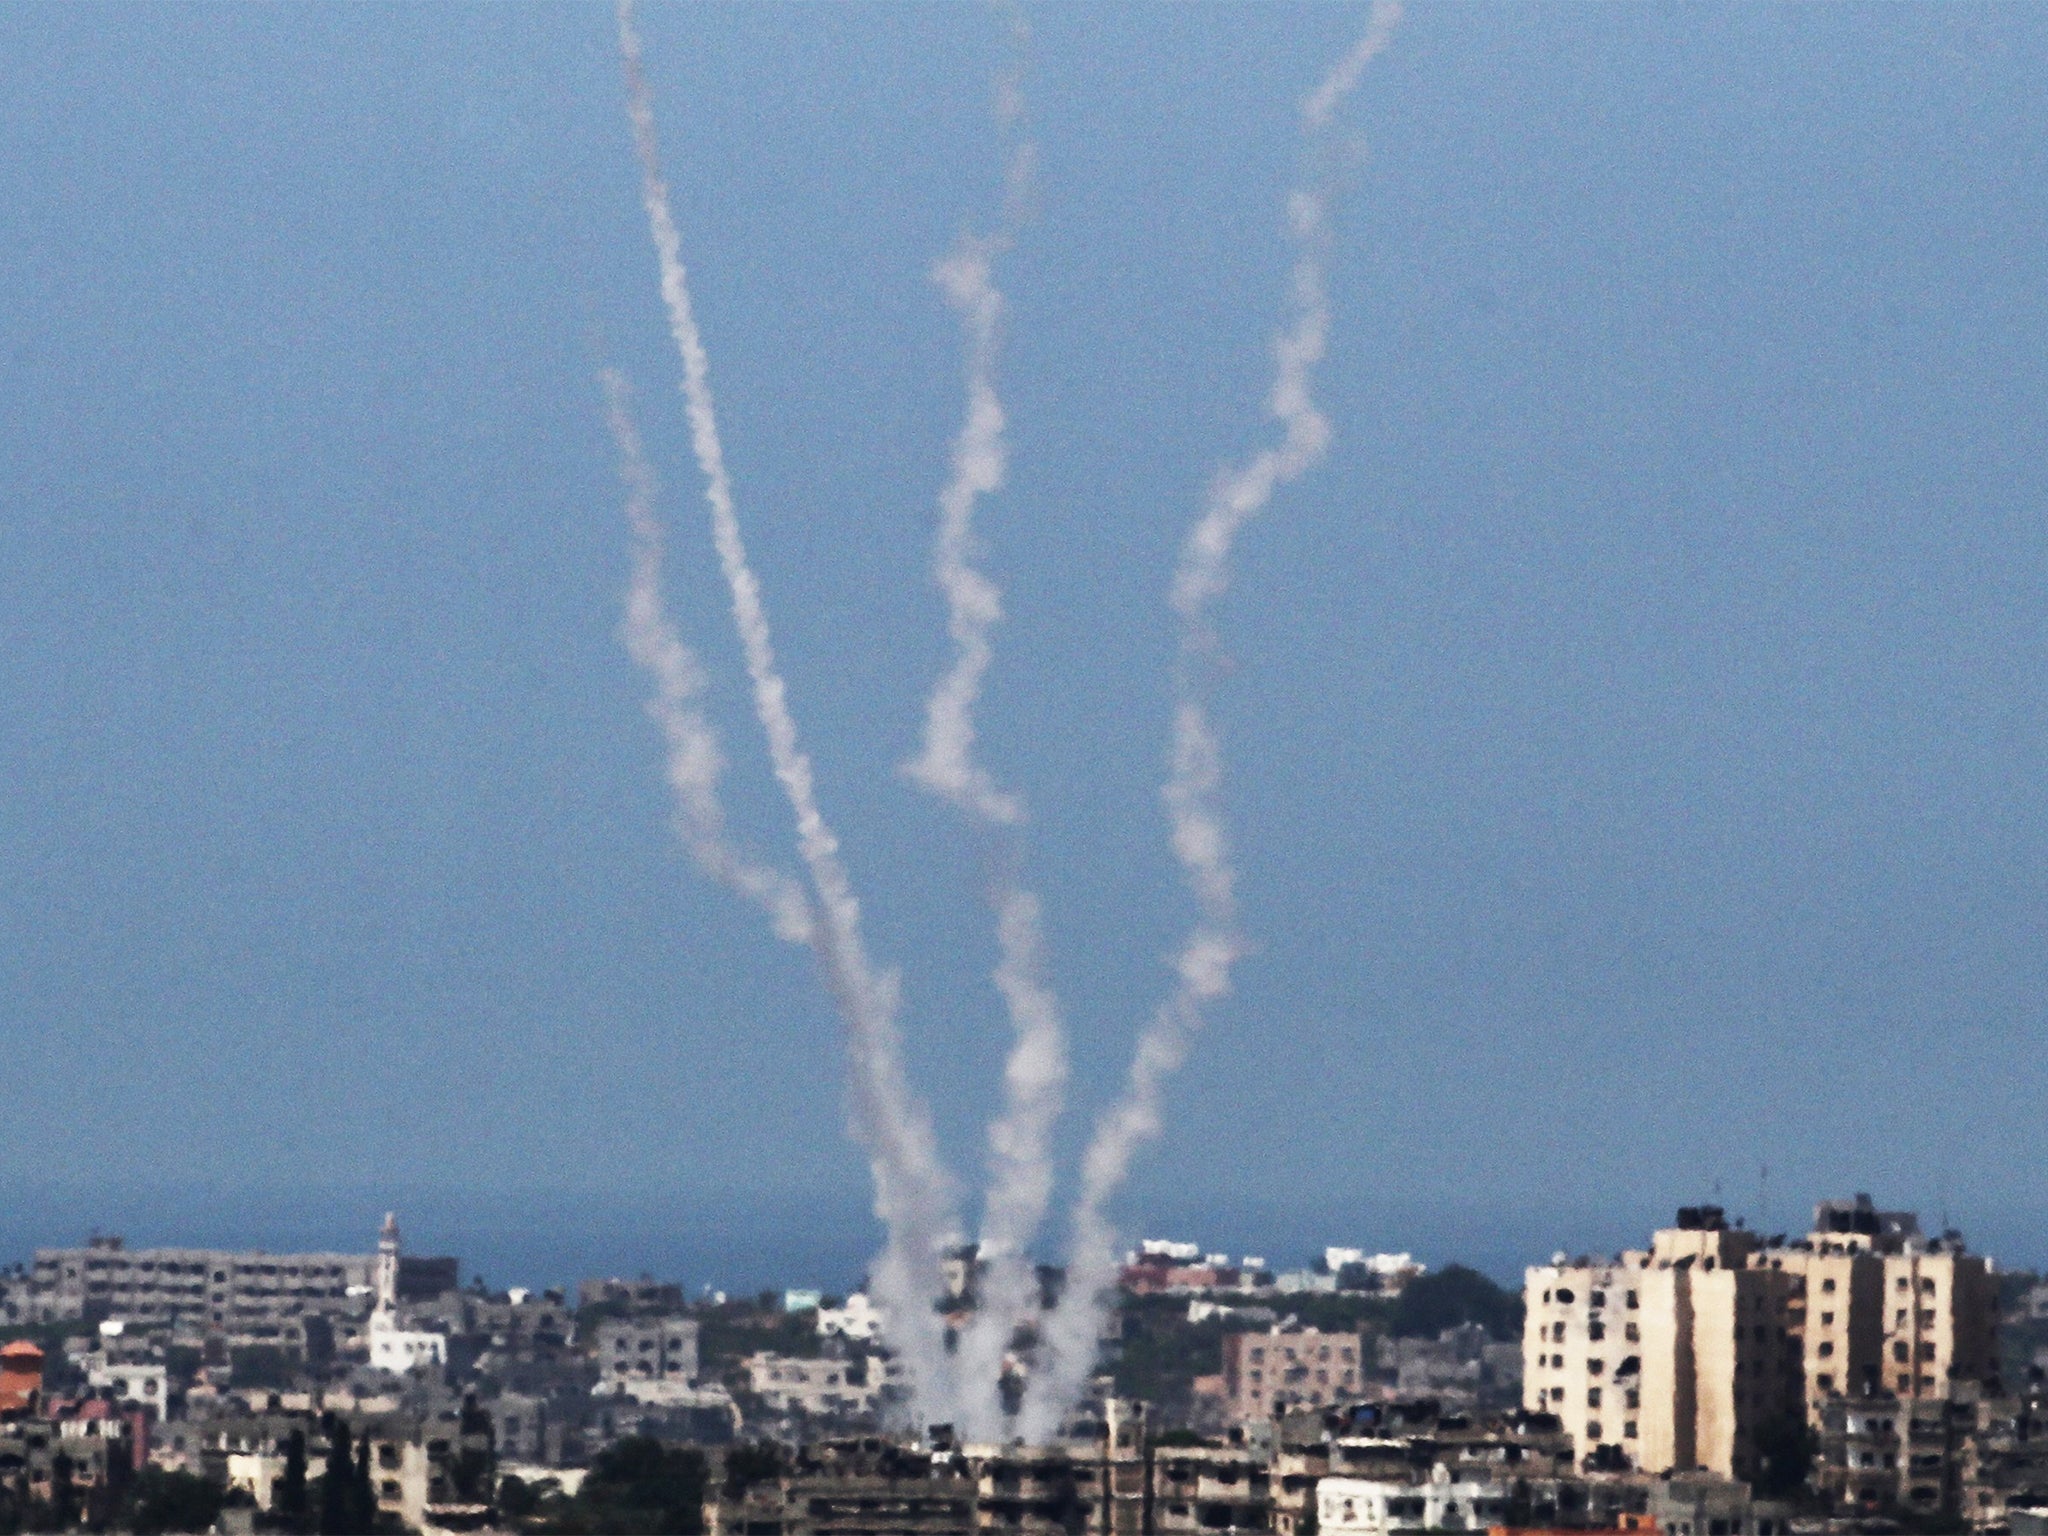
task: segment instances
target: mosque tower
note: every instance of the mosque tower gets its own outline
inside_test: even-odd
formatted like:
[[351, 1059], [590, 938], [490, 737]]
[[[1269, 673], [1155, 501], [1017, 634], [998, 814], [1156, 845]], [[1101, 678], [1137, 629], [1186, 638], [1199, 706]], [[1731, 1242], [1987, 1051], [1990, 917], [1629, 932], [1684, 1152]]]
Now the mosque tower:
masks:
[[380, 1230], [374, 1276], [375, 1311], [387, 1317], [395, 1315], [398, 1296], [398, 1278], [400, 1262], [400, 1236], [394, 1213], [387, 1211]]

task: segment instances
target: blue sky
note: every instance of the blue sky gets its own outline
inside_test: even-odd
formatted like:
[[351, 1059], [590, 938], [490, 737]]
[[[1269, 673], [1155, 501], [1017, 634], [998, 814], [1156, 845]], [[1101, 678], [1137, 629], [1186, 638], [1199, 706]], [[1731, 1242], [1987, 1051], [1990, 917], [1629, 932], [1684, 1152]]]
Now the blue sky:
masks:
[[[2044, 342], [2044, 17], [2023, 7], [1415, 7], [1346, 110], [1367, 155], [1339, 210], [1323, 403], [1338, 433], [1331, 458], [1250, 533], [1219, 626], [1235, 665], [1219, 696], [1254, 957], [1175, 1090], [1173, 1123], [1124, 1209], [1234, 1247], [1351, 1240], [1512, 1263], [1632, 1239], [1675, 1202], [1712, 1196], [1785, 1226], [1808, 1200], [1855, 1189], [1951, 1215], [2000, 1254], [2037, 1262], [2044, 1022]], [[625, 539], [594, 373], [612, 362], [635, 378], [677, 533], [677, 610], [712, 666], [737, 818], [764, 844], [786, 836], [750, 723], [674, 392], [606, 10], [568, 7], [17, 8], [0, 12], [0, 1115], [19, 1241], [64, 1239], [100, 1216], [158, 1236], [353, 1232], [389, 1190], [428, 1213], [420, 1241], [486, 1252], [522, 1198], [704, 1273], [778, 1221], [861, 1252], [864, 1180], [840, 1132], [841, 1035], [815, 977], [676, 853], [638, 679], [616, 639]], [[927, 543], [960, 393], [957, 336], [928, 268], [998, 200], [997, 17], [977, 7], [653, 8], [643, 20], [671, 178], [738, 492], [799, 710], [883, 955], [905, 966], [914, 1064], [959, 1166], [973, 1167], [1004, 1043], [975, 839], [897, 774], [946, 649]], [[1009, 607], [983, 721], [991, 766], [1022, 790], [1087, 1112], [1105, 1099], [1186, 918], [1159, 812], [1172, 634], [1163, 598], [1172, 552], [1216, 467], [1262, 443], [1267, 340], [1280, 316], [1295, 103], [1364, 24], [1346, 7], [1034, 7], [1027, 100], [1043, 163], [1033, 220], [1003, 267], [1014, 477], [981, 522]]]

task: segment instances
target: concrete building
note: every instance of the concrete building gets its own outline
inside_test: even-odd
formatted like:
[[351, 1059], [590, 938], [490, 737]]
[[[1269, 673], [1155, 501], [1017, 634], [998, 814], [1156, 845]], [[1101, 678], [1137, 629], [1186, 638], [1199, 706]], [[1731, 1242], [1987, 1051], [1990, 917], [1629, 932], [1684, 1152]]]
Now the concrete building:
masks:
[[1897, 1219], [1875, 1211], [1866, 1195], [1851, 1202], [1825, 1201], [1816, 1210], [1815, 1229], [1807, 1240], [1771, 1250], [1756, 1261], [1800, 1277], [1805, 1295], [1796, 1307], [1802, 1328], [1802, 1370], [1809, 1423], [1818, 1429], [1823, 1405], [1833, 1396], [1873, 1394], [1881, 1389], [1883, 1337], [1882, 1304], [1884, 1262], [1875, 1245], [1884, 1240], [1884, 1224]]
[[1268, 1531], [1271, 1523], [1271, 1484], [1268, 1466], [1252, 1451], [1241, 1446], [1154, 1448], [1152, 1458], [1150, 1530], [1157, 1536], [1199, 1536], [1203, 1533]]
[[306, 1316], [362, 1317], [368, 1310], [372, 1260], [368, 1255], [325, 1253], [279, 1254], [178, 1248], [128, 1250], [119, 1236], [95, 1237], [83, 1248], [37, 1250], [29, 1279], [28, 1312], [38, 1320], [95, 1322], [112, 1318], [146, 1326], [164, 1326], [193, 1335], [216, 1334], [237, 1345], [264, 1344], [304, 1349]]
[[1835, 1396], [1868, 1397], [1882, 1393], [1908, 1400], [1946, 1399], [1964, 1388], [1996, 1396], [2000, 1390], [1997, 1338], [1997, 1279], [1987, 1258], [1969, 1253], [1956, 1233], [1926, 1239], [1913, 1213], [1878, 1211], [1866, 1193], [1849, 1200], [1824, 1201], [1816, 1207], [1813, 1233], [1801, 1241], [1771, 1247], [1750, 1262], [1802, 1276], [1805, 1396], [1810, 1423], [1819, 1426], [1824, 1405]]
[[1903, 1399], [1944, 1399], [1953, 1396], [1965, 1382], [1998, 1393], [1997, 1282], [1985, 1257], [1964, 1252], [1959, 1239], [1951, 1234], [1924, 1244], [1910, 1244], [1883, 1258], [1883, 1367], [1885, 1387]]
[[838, 1417], [874, 1414], [885, 1392], [901, 1380], [902, 1370], [896, 1362], [874, 1357], [863, 1359], [799, 1358], [759, 1352], [744, 1361], [749, 1388], [772, 1413], [799, 1411], [815, 1417]]
[[1226, 1334], [1222, 1341], [1224, 1394], [1229, 1414], [1239, 1422], [1268, 1418], [1288, 1409], [1320, 1406], [1358, 1395], [1362, 1385], [1361, 1360], [1362, 1348], [1360, 1335], [1276, 1326], [1266, 1331]]
[[679, 1284], [643, 1277], [638, 1280], [611, 1278], [583, 1280], [577, 1287], [577, 1302], [580, 1307], [596, 1306], [628, 1312], [677, 1313], [686, 1306], [686, 1298]]
[[1955, 1232], [1928, 1240], [1911, 1213], [1878, 1211], [1866, 1194], [1818, 1205], [1811, 1235], [1790, 1243], [1729, 1227], [1716, 1207], [1683, 1210], [1676, 1227], [1655, 1233], [1649, 1252], [1528, 1270], [1524, 1402], [1561, 1416], [1584, 1457], [1601, 1449], [1649, 1471], [1704, 1469], [1726, 1476], [1752, 1477], [1759, 1468], [1758, 1438], [1799, 1413], [1817, 1430], [1833, 1424], [1853, 1505], [1863, 1484], [1861, 1429], [1873, 1416], [1830, 1414], [1830, 1403], [1887, 1394], [1907, 1404], [1998, 1392], [1997, 1280], [1987, 1259], [1968, 1253]]
[[1424, 1482], [1328, 1477], [1317, 1487], [1318, 1531], [1333, 1536], [1391, 1536], [1394, 1532], [1468, 1530], [1507, 1525], [1515, 1497], [1512, 1485], [1490, 1480], [1454, 1480], [1448, 1468], [1438, 1463]]
[[1608, 1457], [1651, 1472], [1705, 1470], [1727, 1477], [1748, 1478], [1757, 1470], [1759, 1431], [1801, 1411], [1803, 1377], [1792, 1309], [1802, 1284], [1792, 1273], [1749, 1265], [1761, 1245], [1755, 1235], [1727, 1225], [1718, 1207], [1682, 1209], [1676, 1226], [1654, 1233], [1650, 1251], [1626, 1253], [1613, 1262], [1556, 1263], [1527, 1271], [1524, 1370], [1524, 1406], [1559, 1416], [1582, 1458]]
[[600, 1390], [619, 1391], [637, 1383], [672, 1382], [688, 1386], [694, 1385], [699, 1372], [699, 1323], [683, 1316], [611, 1318], [599, 1324], [596, 1334], [596, 1357], [600, 1372]]
[[712, 1480], [719, 1496], [706, 1502], [706, 1536], [976, 1536], [975, 1482], [958, 1458], [919, 1451], [880, 1438], [809, 1444], [787, 1453], [774, 1473], [759, 1472], [741, 1481], [726, 1473]]

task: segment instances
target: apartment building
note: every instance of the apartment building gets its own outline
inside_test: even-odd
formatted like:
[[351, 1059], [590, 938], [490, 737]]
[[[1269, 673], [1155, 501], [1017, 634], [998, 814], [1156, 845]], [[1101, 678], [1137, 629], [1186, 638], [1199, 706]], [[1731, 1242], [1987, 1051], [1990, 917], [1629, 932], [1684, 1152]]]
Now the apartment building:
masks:
[[1286, 1409], [1323, 1406], [1358, 1395], [1361, 1387], [1361, 1336], [1277, 1325], [1266, 1331], [1226, 1334], [1223, 1340], [1223, 1381], [1228, 1410], [1236, 1421], [1269, 1418]]
[[1986, 1258], [1968, 1253], [1956, 1233], [1928, 1240], [1911, 1213], [1880, 1211], [1862, 1195], [1820, 1203], [1810, 1236], [1790, 1243], [1731, 1227], [1716, 1206], [1681, 1209], [1676, 1226], [1655, 1233], [1649, 1251], [1533, 1268], [1525, 1276], [1524, 1401], [1529, 1408], [1558, 1415], [1582, 1455], [1654, 1471], [1700, 1468], [1733, 1477], [1754, 1477], [1762, 1457], [1758, 1441], [1801, 1413], [1815, 1430], [1823, 1429], [1831, 1402], [1889, 1394], [1904, 1402], [1949, 1400], [1961, 1391], [1998, 1392], [1996, 1276]]
[[2000, 1390], [1997, 1342], [1997, 1278], [1988, 1259], [1968, 1252], [1956, 1232], [1927, 1239], [1913, 1213], [1877, 1211], [1867, 1193], [1849, 1200], [1827, 1201], [1816, 1207], [1813, 1232], [1804, 1240], [1771, 1248], [1751, 1262], [1804, 1278], [1804, 1375], [1809, 1421], [1819, 1427], [1823, 1405], [1836, 1396], [1867, 1397], [1886, 1392], [1906, 1401], [1948, 1399], [1964, 1386], [1996, 1394]]
[[1883, 1256], [1883, 1385], [1902, 1399], [1947, 1399], [1961, 1383], [1974, 1383], [1998, 1391], [1997, 1281], [1985, 1257], [1962, 1251], [1960, 1240], [1951, 1235]]
[[1802, 1378], [1792, 1310], [1802, 1288], [1798, 1275], [1749, 1264], [1761, 1245], [1754, 1234], [1728, 1226], [1719, 1207], [1681, 1209], [1676, 1226], [1655, 1233], [1648, 1252], [1628, 1252], [1611, 1261], [1559, 1262], [1529, 1269], [1525, 1277], [1524, 1402], [1528, 1409], [1557, 1416], [1583, 1459], [1659, 1472], [1701, 1469], [1732, 1477], [1752, 1476], [1757, 1462], [1759, 1430], [1801, 1410]]
[[37, 1318], [54, 1321], [119, 1319], [134, 1324], [225, 1335], [231, 1343], [304, 1347], [304, 1320], [308, 1315], [362, 1317], [370, 1312], [373, 1259], [369, 1254], [276, 1254], [176, 1248], [128, 1249], [119, 1236], [95, 1237], [83, 1248], [37, 1250], [30, 1278], [31, 1309]]
[[613, 1318], [600, 1323], [596, 1335], [596, 1354], [602, 1388], [612, 1391], [624, 1390], [636, 1383], [666, 1380], [694, 1386], [699, 1370], [699, 1323], [683, 1316]]

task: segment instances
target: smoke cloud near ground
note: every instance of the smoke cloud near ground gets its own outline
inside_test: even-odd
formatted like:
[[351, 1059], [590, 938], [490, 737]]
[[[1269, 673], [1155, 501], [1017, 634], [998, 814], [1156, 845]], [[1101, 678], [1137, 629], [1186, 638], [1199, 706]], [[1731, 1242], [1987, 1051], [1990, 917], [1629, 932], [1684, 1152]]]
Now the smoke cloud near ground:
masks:
[[661, 293], [683, 369], [683, 390], [693, 450], [703, 477], [713, 536], [771, 762], [795, 818], [798, 849], [812, 886], [817, 918], [814, 948], [847, 1025], [852, 1072], [851, 1131], [868, 1156], [875, 1187], [875, 1210], [888, 1234], [869, 1281], [888, 1318], [889, 1339], [906, 1369], [913, 1413], [928, 1416], [950, 1402], [950, 1361], [933, 1300], [942, 1290], [942, 1252], [955, 1230], [952, 1181], [941, 1160], [927, 1111], [910, 1089], [903, 1066], [899, 1025], [900, 991], [895, 973], [877, 968], [867, 953], [858, 902], [833, 833], [817, 804], [813, 767], [802, 747], [775, 656], [760, 585], [747, 559], [717, 428], [707, 357], [695, 320], [664, 178], [631, 0], [619, 0], [616, 18], [634, 142], [642, 173], [642, 197], [659, 266]]

